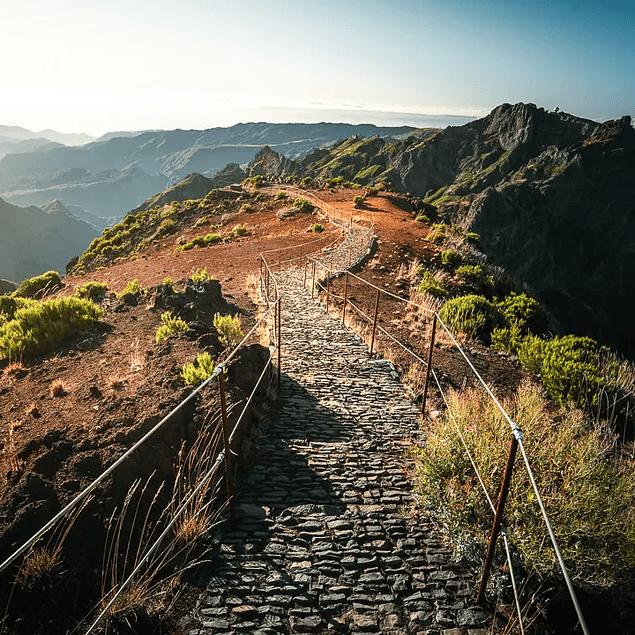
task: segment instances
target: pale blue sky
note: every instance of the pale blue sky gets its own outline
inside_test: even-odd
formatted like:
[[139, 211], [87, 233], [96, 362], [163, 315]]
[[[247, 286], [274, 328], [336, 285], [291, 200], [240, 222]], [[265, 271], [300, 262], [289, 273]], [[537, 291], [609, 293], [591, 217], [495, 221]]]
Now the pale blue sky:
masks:
[[484, 115], [500, 103], [526, 101], [602, 121], [635, 112], [635, 2], [554, 0], [528, 2], [489, 0], [313, 0], [151, 0], [23, 0], [0, 4], [0, 95], [0, 124], [98, 134], [108, 131], [156, 128], [204, 128], [246, 121], [333, 120], [384, 122], [378, 112], [406, 113]]

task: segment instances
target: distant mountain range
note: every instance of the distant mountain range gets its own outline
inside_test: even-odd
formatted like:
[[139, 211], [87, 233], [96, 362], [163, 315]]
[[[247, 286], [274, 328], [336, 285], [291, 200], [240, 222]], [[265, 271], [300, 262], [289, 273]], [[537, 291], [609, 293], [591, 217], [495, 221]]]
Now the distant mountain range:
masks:
[[0, 198], [0, 278], [11, 280], [17, 282], [53, 269], [63, 273], [67, 263], [72, 256], [83, 252], [93, 239], [101, 233], [84, 221], [75, 217], [58, 201], [52, 202], [43, 209], [35, 207], [21, 208], [10, 204]]
[[[36, 133], [0, 126], [0, 139], [11, 135], [16, 144], [13, 151], [0, 159], [0, 197], [13, 204], [22, 206], [41, 205], [58, 198], [63, 204], [77, 206], [103, 220], [101, 227], [108, 225], [113, 217], [120, 217], [156, 193], [169, 187], [195, 171], [210, 178], [230, 163], [246, 165], [265, 144], [293, 159], [299, 159], [319, 147], [328, 146], [352, 135], [403, 138], [416, 129], [408, 126], [380, 127], [369, 124], [284, 124], [251, 123], [205, 130], [146, 131], [137, 133], [110, 133], [85, 145], [69, 147], [53, 144], [60, 136], [46, 142], [33, 140]], [[28, 141], [36, 147], [23, 146]]]

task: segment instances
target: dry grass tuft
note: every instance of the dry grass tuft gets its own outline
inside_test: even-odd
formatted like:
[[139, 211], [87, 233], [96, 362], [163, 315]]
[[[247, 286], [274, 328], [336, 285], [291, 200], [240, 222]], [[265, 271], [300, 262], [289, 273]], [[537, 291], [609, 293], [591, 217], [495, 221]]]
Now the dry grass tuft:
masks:
[[107, 380], [108, 387], [114, 390], [123, 390], [128, 382], [128, 380], [123, 376], [117, 373], [109, 376]]
[[67, 385], [62, 379], [57, 379], [52, 382], [49, 388], [49, 390], [51, 397], [62, 397], [68, 394], [69, 390]]
[[37, 405], [33, 402], [27, 406], [25, 410], [25, 412], [27, 416], [31, 416], [35, 418], [40, 418], [41, 414]]

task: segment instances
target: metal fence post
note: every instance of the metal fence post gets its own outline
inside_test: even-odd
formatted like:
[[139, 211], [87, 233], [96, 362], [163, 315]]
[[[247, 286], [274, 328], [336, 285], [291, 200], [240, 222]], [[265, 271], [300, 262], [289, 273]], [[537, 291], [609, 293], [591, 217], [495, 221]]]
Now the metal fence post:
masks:
[[312, 288], [311, 286], [312, 292], [312, 298], [314, 298], [315, 292], [315, 280], [316, 266], [316, 262], [317, 261], [313, 260], [313, 264], [312, 283]]
[[326, 309], [327, 314], [329, 310], [329, 305], [330, 285], [330, 278], [329, 273], [327, 270], [326, 289], [326, 305], [325, 307]]
[[377, 293], [374, 313], [373, 324], [372, 334], [370, 347], [369, 352], [369, 356], [372, 357], [373, 349], [374, 345], [376, 328], [378, 317], [378, 308], [379, 304], [380, 290], [378, 289]]
[[426, 371], [426, 375], [422, 399], [421, 412], [423, 414], [425, 414], [425, 407], [427, 399], [427, 395], [432, 359], [433, 352], [435, 341], [435, 336], [437, 320], [436, 312], [433, 317], [432, 329], [430, 341], [430, 345], [427, 364]]
[[306, 257], [305, 260], [304, 270], [303, 283], [303, 289], [307, 288], [306, 287], [306, 278], [308, 262], [308, 257]]
[[281, 383], [281, 321], [282, 323], [281, 316], [282, 309], [281, 304], [281, 297], [279, 297], [277, 302], [278, 306], [278, 334], [277, 338], [278, 356], [278, 378], [277, 376], [278, 384], [278, 389], [280, 389]]
[[518, 447], [518, 441], [514, 435], [511, 444], [507, 462], [499, 496], [493, 525], [487, 552], [484, 564], [483, 572], [477, 598], [478, 604], [483, 602], [495, 549], [495, 544], [499, 533], [505, 506], [508, 494], [513, 471], [513, 467]]
[[348, 271], [346, 271], [345, 280], [345, 285], [344, 300], [342, 318], [342, 324], [345, 324], [346, 308], [348, 296], [348, 290], [349, 278]]
[[225, 386], [224, 381], [224, 370], [218, 376], [222, 418], [223, 441], [225, 456], [226, 478], [228, 501], [229, 501], [230, 519], [233, 517], [234, 500], [233, 502], [232, 461], [231, 450], [229, 440], [227, 409]]

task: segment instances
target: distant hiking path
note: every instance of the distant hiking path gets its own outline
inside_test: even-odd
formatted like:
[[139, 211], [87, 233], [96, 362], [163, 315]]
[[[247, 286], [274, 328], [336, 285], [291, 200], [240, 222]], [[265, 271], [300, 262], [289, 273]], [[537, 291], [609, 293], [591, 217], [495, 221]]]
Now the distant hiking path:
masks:
[[[259, 442], [256, 463], [246, 476], [236, 504], [237, 522], [225, 532], [216, 565], [197, 609], [197, 626], [188, 635], [219, 633], [282, 634], [347, 632], [446, 635], [485, 635], [492, 617], [475, 604], [476, 582], [466, 570], [451, 561], [451, 552], [423, 516], [413, 511], [412, 465], [406, 454], [413, 441], [420, 441], [418, 409], [405, 398], [404, 389], [392, 365], [381, 359], [368, 359], [368, 347], [354, 333], [328, 314], [302, 285], [302, 273], [286, 272], [277, 275], [283, 301], [282, 334], [283, 347], [281, 409]], [[350, 240], [339, 249], [348, 262], [351, 256]]]

